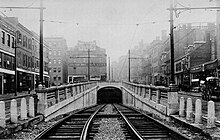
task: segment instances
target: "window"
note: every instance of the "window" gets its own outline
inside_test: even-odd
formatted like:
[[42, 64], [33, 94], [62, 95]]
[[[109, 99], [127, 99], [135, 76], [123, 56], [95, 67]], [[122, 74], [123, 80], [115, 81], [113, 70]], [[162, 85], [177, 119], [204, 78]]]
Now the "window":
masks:
[[10, 38], [12, 39], [11, 45], [13, 49], [15, 46], [15, 38], [14, 37]]
[[53, 72], [56, 73], [56, 68], [53, 68]]
[[34, 68], [34, 56], [32, 56], [31, 59], [31, 67]]
[[22, 43], [22, 35], [20, 33], [18, 34], [17, 43], [20, 44]]
[[23, 54], [23, 66], [26, 66], [26, 56], [27, 55]]
[[61, 77], [58, 77], [59, 82], [61, 79]]
[[2, 31], [2, 35], [1, 36], [2, 40], [2, 44], [5, 44], [5, 33], [6, 32]]
[[56, 77], [53, 77], [54, 82], [56, 79]]
[[30, 39], [28, 39], [28, 49], [32, 50], [32, 40]]
[[54, 60], [54, 64], [56, 64], [56, 60]]
[[61, 64], [61, 60], [58, 60], [58, 64]]
[[58, 67], [58, 73], [62, 72], [61, 71], [61, 67]]
[[53, 54], [51, 53], [53, 52], [49, 51], [49, 55]]
[[23, 39], [23, 46], [26, 47], [27, 47], [27, 38], [24, 34]]
[[62, 52], [58, 51], [58, 55], [61, 55], [61, 53]]
[[11, 47], [10, 46], [10, 34], [7, 34], [7, 46]]

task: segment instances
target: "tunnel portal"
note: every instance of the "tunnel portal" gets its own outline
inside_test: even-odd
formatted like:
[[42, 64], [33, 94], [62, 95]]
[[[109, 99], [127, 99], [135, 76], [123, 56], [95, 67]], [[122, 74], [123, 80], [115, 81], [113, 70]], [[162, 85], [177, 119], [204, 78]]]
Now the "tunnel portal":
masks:
[[122, 92], [119, 88], [113, 87], [104, 87], [100, 89], [97, 92], [97, 102], [98, 104], [109, 103], [122, 103]]

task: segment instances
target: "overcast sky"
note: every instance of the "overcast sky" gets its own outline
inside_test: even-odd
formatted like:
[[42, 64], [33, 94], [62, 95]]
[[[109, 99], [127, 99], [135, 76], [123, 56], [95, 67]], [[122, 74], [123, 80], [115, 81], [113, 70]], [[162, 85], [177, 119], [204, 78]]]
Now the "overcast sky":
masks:
[[[161, 35], [161, 30], [166, 30], [169, 34], [169, 11], [167, 10], [170, 4], [170, 0], [43, 0], [44, 7], [47, 7], [44, 11], [44, 37], [57, 37], [55, 36], [64, 37], [67, 41], [68, 47], [73, 47], [76, 45], [78, 40], [87, 41], [91, 41], [96, 40], [98, 46], [106, 49], [107, 55], [111, 57], [112, 60], [117, 60], [121, 55], [127, 55], [128, 49], [132, 48], [142, 40], [146, 43], [150, 43], [152, 40]], [[39, 34], [39, 10], [13, 9], [0, 9], [2, 15], [4, 14], [9, 17], [18, 17], [20, 22], [21, 23], [30, 30], [32, 30]], [[215, 11], [207, 10], [193, 10], [182, 12], [179, 16], [179, 18], [175, 18], [175, 22], [174, 24], [176, 27], [179, 23], [198, 22], [215, 22]], [[34, 7], [40, 5], [40, 0], [0, 0], [0, 6], [24, 6]], [[209, 2], [209, 0], [177, 0], [178, 8], [183, 6], [188, 7], [215, 6], [215, 0], [213, 2]]]

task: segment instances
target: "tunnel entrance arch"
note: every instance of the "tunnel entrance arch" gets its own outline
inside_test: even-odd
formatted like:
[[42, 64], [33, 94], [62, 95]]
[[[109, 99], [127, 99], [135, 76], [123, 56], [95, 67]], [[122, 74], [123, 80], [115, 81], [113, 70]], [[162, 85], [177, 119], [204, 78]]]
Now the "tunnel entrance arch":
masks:
[[120, 89], [116, 87], [111, 86], [107, 86], [107, 87], [100, 88], [97, 92], [97, 104], [110, 103], [122, 103], [122, 93], [121, 89]]

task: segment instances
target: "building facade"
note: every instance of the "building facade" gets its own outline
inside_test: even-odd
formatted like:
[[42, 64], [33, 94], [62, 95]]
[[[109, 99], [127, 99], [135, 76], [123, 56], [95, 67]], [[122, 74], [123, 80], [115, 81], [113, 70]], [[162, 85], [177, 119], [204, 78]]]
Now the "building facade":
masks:
[[[35, 33], [29, 30], [21, 24], [19, 23], [18, 18], [12, 17], [0, 17], [1, 27], [1, 40], [0, 53], [1, 67], [0, 71], [1, 75], [0, 78], [0, 82], [1, 94], [10, 93], [15, 93], [15, 70], [16, 68], [17, 80], [17, 91], [20, 92], [34, 89], [38, 86], [39, 80], [39, 42], [39, 36]], [[46, 87], [49, 75], [48, 77], [48, 58], [48, 47], [44, 42], [44, 81]], [[16, 64], [15, 61], [15, 56], [16, 58]], [[16, 49], [16, 54], [14, 53]]]
[[96, 41], [87, 42], [79, 41], [78, 41], [77, 45], [73, 48], [68, 51], [68, 81], [69, 83], [73, 82], [88, 81], [106, 81], [107, 75], [107, 59], [106, 50], [97, 46]]
[[67, 65], [67, 48], [68, 50], [67, 44], [65, 39], [61, 37], [47, 37], [45, 38], [44, 38], [48, 43], [50, 47], [49, 54], [49, 68], [50, 82], [50, 86], [60, 85], [68, 83], [67, 82], [67, 76], [68, 72]]
[[15, 63], [14, 56], [15, 58], [14, 51], [15, 43], [16, 31], [16, 27], [13, 25], [6, 19], [0, 16], [0, 28], [1, 32], [0, 49], [0, 94], [9, 93], [13, 92], [15, 89], [14, 90], [15, 84], [14, 83], [15, 67]]

